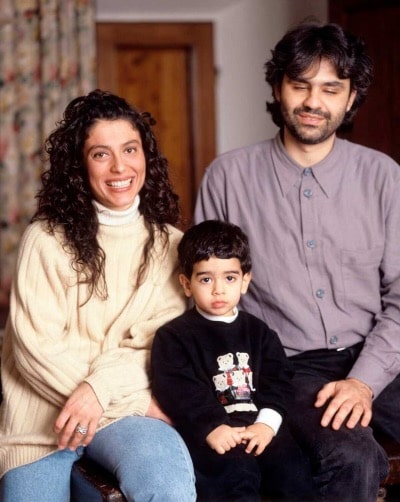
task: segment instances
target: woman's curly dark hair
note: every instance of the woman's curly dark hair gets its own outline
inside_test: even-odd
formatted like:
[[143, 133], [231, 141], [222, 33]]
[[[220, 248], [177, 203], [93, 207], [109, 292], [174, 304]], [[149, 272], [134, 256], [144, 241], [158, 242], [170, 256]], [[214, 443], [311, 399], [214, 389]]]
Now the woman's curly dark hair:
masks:
[[326, 59], [332, 63], [336, 70], [338, 77], [342, 79], [350, 79], [351, 89], [357, 92], [354, 102], [350, 110], [346, 113], [341, 127], [346, 127], [351, 124], [356, 112], [366, 97], [368, 88], [372, 80], [373, 72], [372, 62], [366, 51], [365, 45], [362, 39], [346, 32], [338, 25], [333, 23], [324, 25], [309, 22], [301, 24], [288, 32], [277, 44], [272, 52], [272, 58], [265, 65], [265, 79], [272, 86], [274, 101], [271, 103], [267, 102], [267, 111], [271, 113], [274, 123], [281, 128], [284, 124], [281, 112], [281, 107], [275, 96], [275, 87], [280, 87], [285, 74], [291, 79], [295, 79], [305, 72], [314, 62]]
[[49, 157], [49, 168], [41, 175], [42, 187], [37, 195], [38, 207], [33, 219], [46, 221], [49, 232], [53, 233], [56, 228], [62, 228], [65, 235], [65, 249], [72, 254], [74, 268], [79, 274], [82, 282], [88, 282], [90, 297], [95, 291], [102, 299], [107, 297], [104, 271], [105, 255], [97, 239], [98, 219], [83, 157], [83, 148], [90, 129], [97, 120], [112, 120], [123, 119], [129, 121], [140, 134], [146, 162], [146, 173], [144, 185], [141, 189], [139, 211], [143, 215], [149, 234], [144, 250], [137, 281], [137, 287], [143, 282], [154, 244], [155, 233], [158, 229], [163, 239], [164, 250], [168, 248], [168, 232], [165, 224], [176, 225], [180, 219], [178, 196], [174, 193], [170, 183], [168, 171], [168, 161], [160, 154], [155, 136], [151, 128], [156, 122], [148, 112], [140, 112], [120, 97], [97, 89], [84, 96], [72, 100], [66, 108], [62, 119], [45, 142], [45, 150]]

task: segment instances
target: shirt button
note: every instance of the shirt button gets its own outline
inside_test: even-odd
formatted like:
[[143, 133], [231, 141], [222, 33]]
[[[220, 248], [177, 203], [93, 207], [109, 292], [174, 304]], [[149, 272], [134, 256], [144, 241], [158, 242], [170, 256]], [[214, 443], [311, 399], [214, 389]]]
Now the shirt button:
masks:
[[321, 299], [323, 298], [325, 294], [325, 290], [323, 289], [317, 289], [316, 292], [316, 296]]
[[303, 170], [303, 175], [306, 176], [311, 176], [312, 174], [312, 170], [311, 168], [307, 168]]
[[312, 195], [312, 190], [310, 189], [306, 189], [303, 191], [303, 195], [308, 198], [310, 198]]
[[329, 340], [329, 343], [333, 345], [336, 345], [338, 341], [338, 337], [336, 336], [331, 336]]
[[314, 249], [316, 246], [316, 241], [314, 240], [308, 240], [307, 243], [307, 247], [311, 249]]

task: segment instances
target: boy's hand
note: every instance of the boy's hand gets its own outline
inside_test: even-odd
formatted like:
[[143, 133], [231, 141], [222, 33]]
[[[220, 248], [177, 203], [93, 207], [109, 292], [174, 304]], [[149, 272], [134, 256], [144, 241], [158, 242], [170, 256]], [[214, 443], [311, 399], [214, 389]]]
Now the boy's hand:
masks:
[[245, 431], [240, 434], [242, 438], [242, 442], [247, 443], [246, 450], [245, 448], [246, 453], [252, 453], [256, 456], [261, 454], [272, 440], [275, 434], [271, 427], [262, 423], [254, 423], [246, 428]]
[[221, 455], [235, 447], [242, 442], [242, 438], [241, 434], [245, 432], [245, 427], [232, 427], [224, 424], [219, 426], [211, 432], [210, 432], [206, 438], [206, 441], [209, 446], [219, 454]]

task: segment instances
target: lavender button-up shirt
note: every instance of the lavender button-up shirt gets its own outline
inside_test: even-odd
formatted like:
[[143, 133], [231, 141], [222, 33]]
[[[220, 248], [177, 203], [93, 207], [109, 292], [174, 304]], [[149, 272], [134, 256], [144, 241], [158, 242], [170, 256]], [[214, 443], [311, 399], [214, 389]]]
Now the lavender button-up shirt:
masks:
[[373, 389], [375, 398], [400, 371], [400, 166], [384, 154], [337, 138], [331, 152], [324, 160], [306, 170], [290, 159], [278, 135], [273, 139], [226, 153], [218, 157], [207, 170], [200, 188], [195, 211], [195, 222], [207, 219], [223, 219], [239, 225], [249, 236], [253, 263], [253, 278], [248, 292], [242, 299], [242, 308], [261, 318], [277, 331], [288, 355], [319, 348], [340, 349], [365, 340], [364, 348], [349, 375], [365, 382]]

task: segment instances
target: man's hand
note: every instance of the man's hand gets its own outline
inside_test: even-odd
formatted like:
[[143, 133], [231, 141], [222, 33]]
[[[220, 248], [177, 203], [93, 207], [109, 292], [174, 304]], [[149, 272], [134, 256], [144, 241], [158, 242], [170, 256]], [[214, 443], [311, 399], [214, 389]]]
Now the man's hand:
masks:
[[331, 400], [321, 419], [321, 426], [326, 427], [331, 423], [333, 430], [338, 430], [345, 421], [348, 428], [352, 429], [360, 422], [363, 427], [367, 427], [372, 417], [372, 401], [373, 393], [369, 386], [357, 379], [353, 378], [344, 380], [334, 381], [324, 385], [317, 395], [315, 407], [322, 407], [330, 398]]
[[[74, 450], [80, 445], [87, 446], [92, 440], [95, 434], [98, 423], [103, 413], [103, 409], [98, 400], [96, 395], [91, 386], [87, 383], [83, 381], [75, 390], [66, 402], [55, 422], [54, 430], [58, 437], [58, 445], [59, 449], [63, 449], [67, 448]], [[83, 430], [87, 429], [87, 433], [83, 434], [76, 431], [79, 425]]]
[[274, 437], [274, 432], [271, 427], [265, 424], [261, 423], [254, 423], [246, 428], [245, 431], [240, 434], [242, 438], [242, 442], [247, 442], [246, 453], [252, 453], [256, 456], [261, 454], [265, 449]]
[[223, 454], [242, 443], [242, 438], [241, 433], [245, 432], [245, 427], [232, 427], [224, 424], [219, 426], [209, 433], [206, 438], [206, 441], [209, 446], [219, 454]]

